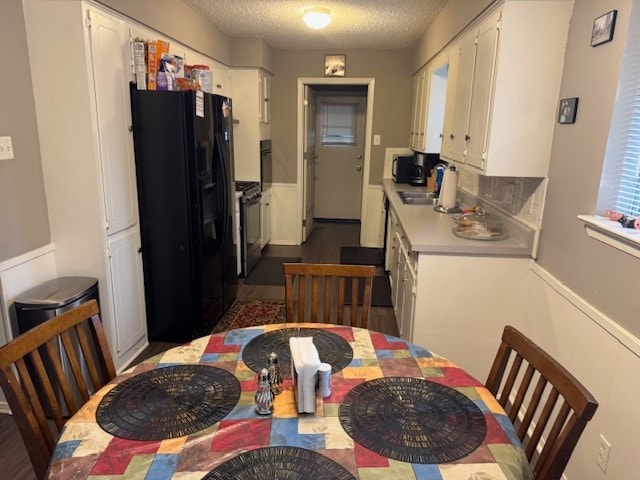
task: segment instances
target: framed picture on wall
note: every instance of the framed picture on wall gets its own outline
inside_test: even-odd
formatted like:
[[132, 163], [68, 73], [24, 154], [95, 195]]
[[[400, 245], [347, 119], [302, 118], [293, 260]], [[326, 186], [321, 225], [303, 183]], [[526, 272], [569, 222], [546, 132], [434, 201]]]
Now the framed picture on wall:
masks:
[[594, 47], [608, 42], [613, 39], [617, 13], [617, 10], [613, 10], [595, 19], [593, 25], [591, 40], [591, 46]]
[[558, 113], [558, 123], [563, 124], [570, 124], [575, 123], [578, 101], [577, 96], [572, 98], [568, 98], [562, 99], [560, 101]]
[[325, 76], [330, 77], [345, 77], [346, 59], [346, 55], [342, 54], [326, 54], [325, 57], [324, 68], [324, 72]]

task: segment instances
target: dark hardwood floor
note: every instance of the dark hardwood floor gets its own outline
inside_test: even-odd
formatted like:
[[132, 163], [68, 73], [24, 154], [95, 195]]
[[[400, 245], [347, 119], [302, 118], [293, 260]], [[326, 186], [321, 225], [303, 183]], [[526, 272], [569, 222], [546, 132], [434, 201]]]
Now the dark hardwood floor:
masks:
[[[262, 255], [300, 257], [303, 262], [320, 263], [339, 263], [340, 246], [359, 246], [360, 225], [355, 223], [329, 222], [318, 222], [308, 241], [299, 246], [270, 245], [265, 248]], [[35, 480], [36, 478], [20, 435], [11, 416], [0, 414], [0, 463], [2, 470], [0, 477], [15, 480]], [[372, 307], [369, 326], [370, 329], [394, 335], [398, 334], [397, 326], [392, 307]], [[238, 298], [284, 299], [284, 286], [245, 285], [243, 279], [239, 279]], [[135, 360], [134, 364], [178, 344], [162, 343], [154, 342]], [[378, 267], [381, 274], [383, 267]]]

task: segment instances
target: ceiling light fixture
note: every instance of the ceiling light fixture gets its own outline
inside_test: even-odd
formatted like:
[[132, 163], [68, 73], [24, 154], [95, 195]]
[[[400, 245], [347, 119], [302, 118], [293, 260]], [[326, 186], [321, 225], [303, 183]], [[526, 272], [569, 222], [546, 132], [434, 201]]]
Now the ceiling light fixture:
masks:
[[330, 10], [327, 9], [317, 8], [306, 10], [303, 16], [303, 21], [310, 27], [314, 29], [320, 29], [324, 28], [330, 24], [332, 20], [330, 13]]

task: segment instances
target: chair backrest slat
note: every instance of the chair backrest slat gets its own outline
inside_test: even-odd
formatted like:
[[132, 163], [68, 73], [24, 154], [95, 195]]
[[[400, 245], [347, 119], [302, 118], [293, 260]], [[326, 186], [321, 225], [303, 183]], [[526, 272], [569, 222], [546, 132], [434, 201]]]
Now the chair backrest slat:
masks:
[[[285, 293], [288, 322], [319, 322], [367, 328], [370, 314], [370, 307], [372, 299], [372, 284], [376, 266], [367, 265], [309, 264], [303, 263], [286, 263], [283, 268], [285, 276]], [[307, 278], [311, 278], [312, 286], [307, 286]]]
[[[517, 434], [523, 445], [536, 480], [559, 480], [584, 429], [597, 410], [598, 404], [589, 391], [558, 362], [533, 342], [513, 327], [506, 325], [498, 351], [485, 385], [498, 399], [513, 424], [517, 426]], [[524, 372], [520, 372], [523, 361], [527, 366]], [[540, 375], [534, 386], [532, 380], [535, 375]]]
[[[96, 391], [115, 377], [115, 369], [107, 343], [96, 300], [90, 300], [23, 333], [0, 348], [0, 383], [26, 446], [37, 478], [44, 478], [55, 444], [55, 438], [63, 427], [67, 417], [74, 414], [89, 398], [89, 389]], [[83, 376], [83, 361], [90, 376], [92, 385]], [[54, 429], [48, 418], [54, 419]]]

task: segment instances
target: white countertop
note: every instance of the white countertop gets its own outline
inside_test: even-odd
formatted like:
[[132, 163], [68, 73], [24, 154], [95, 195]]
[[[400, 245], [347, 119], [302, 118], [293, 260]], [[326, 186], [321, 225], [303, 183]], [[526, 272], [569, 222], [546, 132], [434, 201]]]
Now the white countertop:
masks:
[[[508, 235], [507, 239], [497, 240], [471, 240], [458, 237], [453, 234], [452, 230], [455, 226], [454, 217], [460, 214], [448, 214], [436, 212], [433, 205], [404, 205], [396, 192], [400, 191], [426, 191], [425, 187], [416, 187], [405, 184], [397, 184], [390, 179], [383, 179], [382, 184], [385, 194], [389, 200], [390, 206], [395, 212], [413, 251], [420, 253], [437, 254], [479, 255], [498, 256], [514, 256], [531, 257], [534, 250], [536, 231], [500, 212], [493, 212], [489, 206], [485, 206], [487, 212], [496, 213], [503, 219]], [[473, 198], [469, 198], [470, 204], [463, 206], [468, 208], [475, 205]]]

